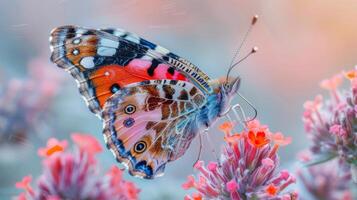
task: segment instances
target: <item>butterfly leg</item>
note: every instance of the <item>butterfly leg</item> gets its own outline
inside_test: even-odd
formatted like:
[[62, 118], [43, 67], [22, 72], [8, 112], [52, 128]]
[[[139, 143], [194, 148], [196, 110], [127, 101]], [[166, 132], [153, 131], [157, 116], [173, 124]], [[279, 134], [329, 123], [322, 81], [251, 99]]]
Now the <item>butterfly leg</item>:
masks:
[[200, 159], [203, 145], [202, 144], [202, 137], [200, 132], [199, 134], [199, 144], [200, 142], [199, 148], [199, 152], [196, 160], [193, 165], [194, 167]]
[[232, 123], [237, 124], [243, 127], [244, 128], [246, 127], [246, 123], [248, 122], [246, 115], [240, 104], [237, 103], [231, 107], [231, 111], [233, 111], [228, 113], [225, 115], [225, 118], [230, 122], [234, 122]]

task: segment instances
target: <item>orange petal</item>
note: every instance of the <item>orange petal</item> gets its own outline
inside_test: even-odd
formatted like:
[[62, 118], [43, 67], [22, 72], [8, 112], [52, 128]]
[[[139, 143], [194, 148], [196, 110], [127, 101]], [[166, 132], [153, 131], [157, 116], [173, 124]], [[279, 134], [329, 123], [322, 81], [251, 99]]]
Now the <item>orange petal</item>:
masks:
[[266, 189], [266, 193], [267, 193], [272, 196], [275, 196], [277, 194], [278, 190], [279, 189], [272, 184], [270, 184]]
[[238, 133], [234, 133], [236, 134], [229, 136], [225, 136], [224, 139], [227, 143], [234, 143], [238, 140], [242, 138], [241, 134]]
[[232, 130], [234, 125], [233, 122], [226, 121], [228, 122], [225, 122], [219, 126], [219, 129], [225, 132], [225, 133], [231, 131]]

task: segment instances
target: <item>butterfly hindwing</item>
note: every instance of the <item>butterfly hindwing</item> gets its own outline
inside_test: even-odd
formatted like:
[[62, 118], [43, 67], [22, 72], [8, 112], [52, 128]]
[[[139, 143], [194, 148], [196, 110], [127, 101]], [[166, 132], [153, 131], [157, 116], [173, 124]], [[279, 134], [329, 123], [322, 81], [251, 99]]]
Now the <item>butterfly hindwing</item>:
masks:
[[104, 129], [103, 133], [108, 147], [114, 154], [118, 161], [127, 165], [131, 174], [137, 176], [147, 178], [153, 178], [163, 173], [166, 163], [176, 159], [184, 153], [197, 132], [195, 119], [198, 109], [203, 106], [206, 100], [204, 93], [191, 83], [185, 81], [165, 80], [154, 80], [131, 84], [119, 91], [109, 98], [105, 106], [103, 115], [104, 125]]

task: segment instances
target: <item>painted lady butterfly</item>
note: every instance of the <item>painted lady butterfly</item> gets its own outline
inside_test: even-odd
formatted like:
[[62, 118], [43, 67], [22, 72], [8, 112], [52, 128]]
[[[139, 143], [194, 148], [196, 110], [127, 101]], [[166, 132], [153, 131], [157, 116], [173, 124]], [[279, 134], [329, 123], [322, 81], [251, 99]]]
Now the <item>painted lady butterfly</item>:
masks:
[[90, 110], [103, 120], [104, 125], [103, 134], [107, 146], [113, 153], [117, 160], [127, 166], [131, 175], [150, 179], [163, 174], [166, 163], [177, 159], [185, 153], [193, 139], [200, 131], [206, 129], [229, 108], [232, 97], [236, 94], [240, 84], [240, 78], [212, 80], [196, 66], [166, 49], [141, 38], [134, 34], [118, 29], [89, 29], [73, 26], [64, 26], [52, 30], [50, 39], [52, 55], [51, 60], [72, 75], [77, 81], [80, 92], [84, 98]]

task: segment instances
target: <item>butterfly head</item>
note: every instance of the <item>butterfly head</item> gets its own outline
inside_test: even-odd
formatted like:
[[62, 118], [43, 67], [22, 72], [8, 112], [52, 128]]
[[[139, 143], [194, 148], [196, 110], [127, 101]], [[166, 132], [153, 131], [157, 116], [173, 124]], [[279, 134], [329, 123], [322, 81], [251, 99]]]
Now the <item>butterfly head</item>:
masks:
[[219, 79], [220, 85], [221, 93], [226, 96], [228, 97], [232, 97], [237, 93], [240, 86], [240, 81], [241, 81], [240, 77], [233, 78], [229, 77], [228, 79], [220, 80]]
[[219, 107], [220, 112], [219, 115], [222, 115], [229, 109], [231, 100], [237, 93], [240, 86], [241, 79], [238, 77], [232, 78], [234, 77], [229, 77], [228, 79], [225, 77], [215, 81], [212, 86], [213, 86], [216, 96], [217, 94], [220, 98]]

